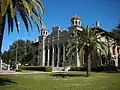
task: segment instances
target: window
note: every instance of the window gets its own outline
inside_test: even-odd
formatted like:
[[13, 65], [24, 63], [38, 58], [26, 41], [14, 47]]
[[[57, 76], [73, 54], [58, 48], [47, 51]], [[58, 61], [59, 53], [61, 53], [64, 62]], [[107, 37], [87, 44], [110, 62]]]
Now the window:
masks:
[[74, 33], [72, 33], [71, 36], [74, 36]]
[[115, 55], [115, 47], [112, 48], [113, 55]]
[[48, 34], [46, 31], [46, 36]]
[[43, 34], [45, 34], [45, 31], [43, 31]]
[[42, 51], [40, 48], [40, 53]]
[[79, 20], [79, 26], [81, 24]]
[[75, 23], [76, 23], [77, 26], [77, 19]]
[[102, 55], [102, 64], [105, 64], [105, 55]]
[[36, 55], [38, 55], [38, 51], [36, 51]]
[[119, 48], [117, 46], [117, 52], [119, 55]]

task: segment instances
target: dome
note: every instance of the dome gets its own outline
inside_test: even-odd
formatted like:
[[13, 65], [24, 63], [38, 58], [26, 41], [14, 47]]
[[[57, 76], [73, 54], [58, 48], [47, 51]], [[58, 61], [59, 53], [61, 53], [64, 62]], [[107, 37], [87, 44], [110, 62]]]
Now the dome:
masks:
[[81, 26], [81, 24], [80, 17], [78, 16], [74, 16], [71, 18], [71, 22], [72, 26]]
[[78, 16], [74, 16], [70, 19], [73, 20], [80, 20], [80, 17]]

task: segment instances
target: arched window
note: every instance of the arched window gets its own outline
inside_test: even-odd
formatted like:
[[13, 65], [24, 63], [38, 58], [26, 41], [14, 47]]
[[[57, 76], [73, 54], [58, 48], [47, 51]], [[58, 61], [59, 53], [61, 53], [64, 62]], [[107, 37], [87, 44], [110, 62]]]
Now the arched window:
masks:
[[74, 34], [74, 33], [72, 33], [71, 35], [73, 38]]
[[43, 31], [43, 34], [45, 34], [45, 31]]
[[118, 66], [120, 66], [120, 54], [118, 57]]
[[105, 64], [105, 55], [102, 55], [102, 64]]
[[119, 55], [119, 47], [117, 47], [117, 52]]
[[79, 26], [81, 24], [79, 20]]
[[38, 55], [38, 51], [36, 51], [36, 55]]
[[114, 45], [112, 49], [113, 55], [117, 54], [115, 52], [115, 47]]
[[75, 21], [76, 25], [78, 25], [77, 22], [77, 20]]

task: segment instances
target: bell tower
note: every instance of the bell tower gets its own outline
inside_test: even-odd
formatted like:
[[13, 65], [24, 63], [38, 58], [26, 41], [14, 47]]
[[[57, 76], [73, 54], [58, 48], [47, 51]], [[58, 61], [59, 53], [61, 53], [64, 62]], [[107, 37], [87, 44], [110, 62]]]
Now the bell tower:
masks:
[[[81, 26], [81, 21], [79, 16], [73, 16], [71, 19], [71, 26], [69, 28], [68, 26], [69, 32], [71, 35], [71, 37], [76, 35], [76, 34], [72, 32], [81, 31], [79, 32], [83, 31], [83, 28]], [[75, 65], [79, 67], [81, 65], [80, 62], [79, 58], [78, 49], [76, 47], [76, 54], [75, 59], [76, 57], [75, 64]], [[77, 39], [76, 42], [78, 42]], [[76, 44], [77, 46], [77, 43]]]
[[45, 26], [46, 25], [42, 25], [41, 36], [46, 37], [49, 35], [49, 32]]
[[80, 17], [78, 16], [74, 16], [71, 18], [71, 22], [72, 26], [81, 26], [81, 24]]
[[49, 32], [47, 28], [46, 29], [45, 25], [42, 25], [41, 33], [41, 37], [40, 40], [41, 38], [40, 49], [42, 50], [39, 50], [39, 54], [41, 58], [39, 61], [41, 61], [40, 65], [43, 66], [45, 66], [45, 45], [46, 41], [45, 43], [46, 38], [49, 34]]
[[71, 19], [71, 26], [68, 28], [70, 33], [74, 32], [72, 31], [74, 30], [83, 31], [82, 27], [81, 26], [81, 21], [79, 16], [73, 16]]

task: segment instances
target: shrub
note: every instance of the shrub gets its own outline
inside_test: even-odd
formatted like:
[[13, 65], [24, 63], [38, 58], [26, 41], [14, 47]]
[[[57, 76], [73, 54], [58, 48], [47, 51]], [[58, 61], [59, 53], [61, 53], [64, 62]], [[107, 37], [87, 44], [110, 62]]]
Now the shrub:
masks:
[[17, 72], [21, 72], [23, 70], [19, 69], [14, 70]]
[[51, 72], [52, 71], [52, 67], [48, 66], [20, 66], [19, 68], [23, 70], [29, 70], [38, 71]]
[[80, 71], [80, 68], [82, 67], [78, 67], [74, 66], [72, 67], [71, 67], [69, 71]]
[[100, 66], [96, 68], [100, 71], [117, 71], [117, 67], [112, 65], [103, 65], [105, 66]]
[[[118, 69], [119, 68], [113, 65], [102, 65], [104, 66], [99, 66], [95, 68], [91, 68], [91, 71], [99, 72], [104, 71], [117, 71]], [[69, 71], [86, 71], [88, 69], [84, 66], [82, 67], [78, 67], [74, 66], [75, 67], [71, 67]]]

